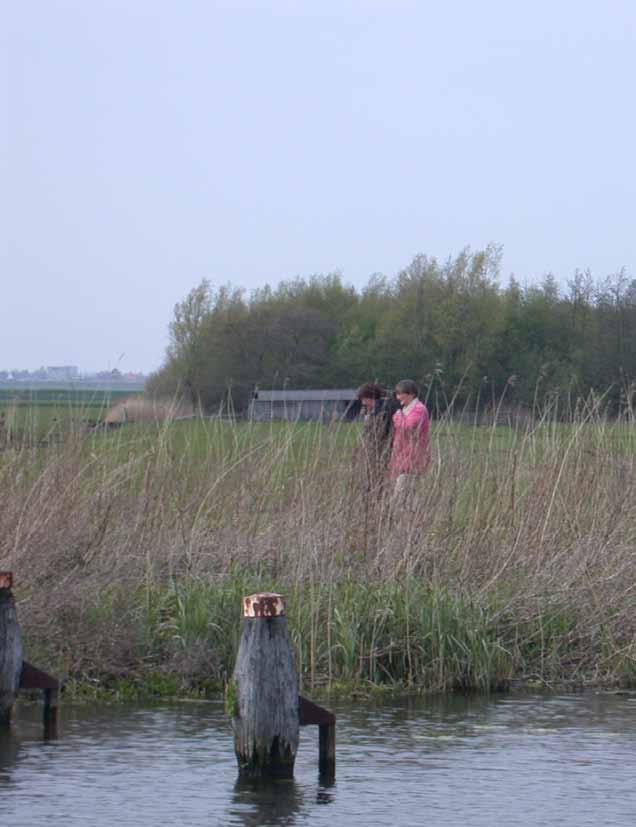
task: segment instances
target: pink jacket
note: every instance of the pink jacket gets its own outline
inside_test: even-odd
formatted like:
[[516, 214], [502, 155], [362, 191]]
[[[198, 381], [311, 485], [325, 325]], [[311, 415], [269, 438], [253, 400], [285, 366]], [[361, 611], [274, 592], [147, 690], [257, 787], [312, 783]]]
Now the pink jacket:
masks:
[[394, 478], [402, 474], [415, 474], [425, 472], [430, 460], [429, 435], [429, 416], [427, 408], [419, 399], [415, 399], [406, 409], [401, 409], [394, 414], [392, 419], [394, 431], [389, 469], [390, 476]]

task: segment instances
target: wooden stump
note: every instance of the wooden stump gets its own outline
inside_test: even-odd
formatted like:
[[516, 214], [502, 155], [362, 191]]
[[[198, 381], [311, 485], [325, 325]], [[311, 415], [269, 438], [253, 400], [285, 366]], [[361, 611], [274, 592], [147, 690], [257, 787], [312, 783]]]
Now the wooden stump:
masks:
[[0, 725], [8, 725], [10, 721], [12, 708], [15, 702], [19, 686], [22, 669], [22, 643], [12, 591], [12, 574], [7, 572], [0, 572]]
[[227, 700], [233, 728], [235, 748], [240, 774], [245, 777], [292, 777], [299, 738], [299, 712], [298, 683], [281, 595], [262, 593], [244, 598], [243, 627], [233, 679], [228, 687]]

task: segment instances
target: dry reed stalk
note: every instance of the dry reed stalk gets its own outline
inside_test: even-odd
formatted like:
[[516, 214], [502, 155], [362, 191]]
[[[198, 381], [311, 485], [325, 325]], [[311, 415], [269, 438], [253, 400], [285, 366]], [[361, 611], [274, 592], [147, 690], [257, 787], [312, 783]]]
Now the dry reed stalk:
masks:
[[[434, 461], [407, 510], [395, 511], [388, 486], [375, 501], [366, 503], [352, 426], [313, 427], [220, 423], [162, 423], [155, 428], [86, 437], [72, 436], [62, 445], [43, 450], [4, 451], [0, 460], [0, 567], [19, 572], [19, 612], [30, 639], [75, 670], [127, 670], [144, 648], [139, 596], [183, 582], [227, 583], [244, 571], [303, 595], [313, 606], [304, 656], [313, 685], [334, 674], [337, 646], [334, 595], [344, 582], [376, 588], [416, 582], [489, 608], [493, 624], [500, 622], [503, 636], [543, 628], [542, 647], [563, 618], [563, 674], [598, 673], [634, 663], [636, 572], [636, 465], [633, 437], [617, 450], [618, 426], [587, 416], [569, 427], [548, 421], [533, 429], [460, 428], [447, 421], [433, 427]], [[406, 592], [405, 674], [413, 675], [419, 643], [410, 625], [414, 608]], [[387, 620], [381, 613], [370, 622], [370, 640], [358, 648], [359, 663], [371, 664]]]

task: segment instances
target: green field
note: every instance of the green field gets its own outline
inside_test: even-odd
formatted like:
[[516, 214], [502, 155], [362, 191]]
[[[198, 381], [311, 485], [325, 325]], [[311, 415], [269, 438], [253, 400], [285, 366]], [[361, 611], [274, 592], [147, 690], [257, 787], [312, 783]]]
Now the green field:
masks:
[[[193, 469], [202, 463], [216, 467], [238, 462], [241, 467], [250, 459], [254, 462], [275, 457], [277, 478], [284, 471], [306, 470], [315, 465], [336, 469], [345, 461], [355, 462], [355, 451], [360, 448], [361, 422], [340, 422], [328, 426], [315, 422], [288, 423], [276, 420], [268, 422], [231, 421], [213, 418], [186, 421], [130, 423], [114, 432], [95, 434], [92, 443], [121, 457], [133, 448], [139, 457], [154, 457], [158, 445], [169, 456]], [[630, 424], [610, 422], [586, 423], [544, 423], [526, 431], [505, 426], [475, 427], [444, 421], [434, 421], [431, 426], [431, 438], [441, 464], [445, 457], [460, 459], [474, 470], [473, 463], [484, 460], [494, 467], [515, 460], [526, 466], [535, 465], [566, 452], [586, 452], [591, 456], [600, 451], [614, 457], [636, 457], [636, 427]]]
[[0, 388], [0, 416], [4, 421], [4, 428], [10, 439], [35, 442], [55, 438], [78, 429], [83, 424], [94, 424], [102, 420], [112, 406], [121, 400], [135, 395], [135, 391], [91, 389], [60, 389], [50, 388], [24, 389], [4, 386]]

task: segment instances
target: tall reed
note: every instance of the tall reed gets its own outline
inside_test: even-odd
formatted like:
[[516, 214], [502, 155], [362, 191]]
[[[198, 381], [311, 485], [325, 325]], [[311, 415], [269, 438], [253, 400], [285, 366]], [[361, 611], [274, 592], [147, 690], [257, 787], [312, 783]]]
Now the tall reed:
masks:
[[632, 425], [608, 422], [598, 405], [582, 405], [576, 419], [565, 425], [554, 418], [508, 427], [492, 424], [458, 425], [449, 418], [433, 423], [433, 463], [408, 505], [394, 503], [389, 484], [368, 490], [357, 426], [200, 420], [125, 426], [113, 433], [70, 433], [64, 441], [50, 446], [8, 445], [0, 452], [0, 567], [15, 571], [18, 609], [33, 660], [86, 680], [143, 679], [157, 672], [175, 677], [182, 689], [220, 685], [231, 669], [237, 638], [241, 594], [258, 589], [276, 589], [286, 593], [301, 679], [308, 686], [387, 684], [439, 690], [462, 688], [492, 689], [515, 680], [632, 683], [636, 680], [636, 439]]

